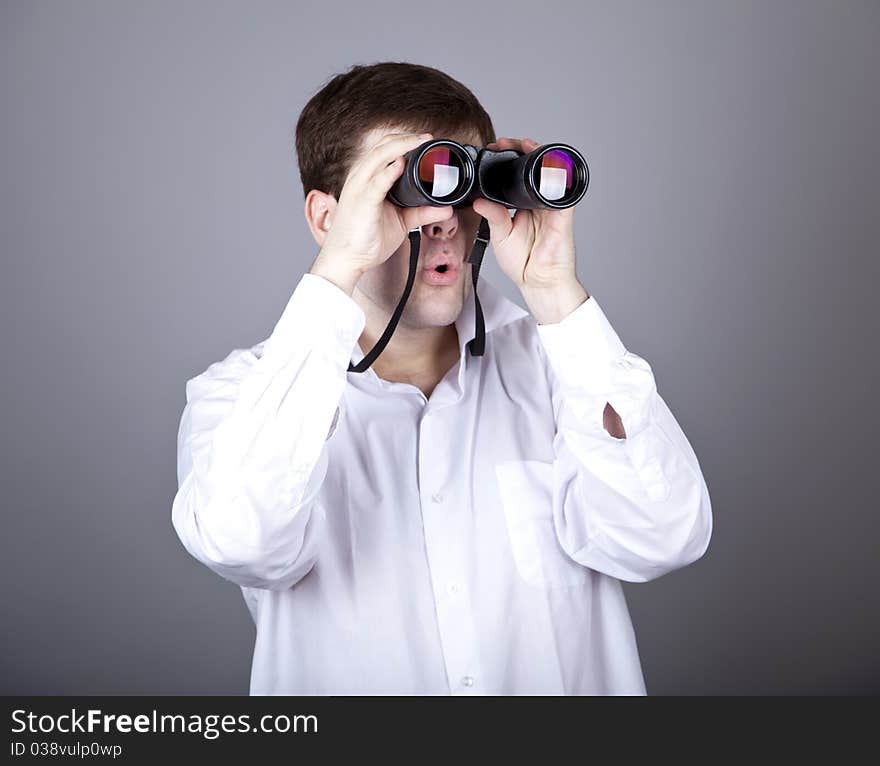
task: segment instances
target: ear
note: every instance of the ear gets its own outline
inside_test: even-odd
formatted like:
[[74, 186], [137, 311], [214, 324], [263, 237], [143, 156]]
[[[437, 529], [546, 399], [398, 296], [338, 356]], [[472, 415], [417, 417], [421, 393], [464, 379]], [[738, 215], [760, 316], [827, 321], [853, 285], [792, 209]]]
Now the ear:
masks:
[[304, 214], [312, 235], [319, 247], [323, 245], [326, 236], [330, 229], [337, 204], [337, 199], [332, 195], [312, 188], [306, 196], [304, 207]]

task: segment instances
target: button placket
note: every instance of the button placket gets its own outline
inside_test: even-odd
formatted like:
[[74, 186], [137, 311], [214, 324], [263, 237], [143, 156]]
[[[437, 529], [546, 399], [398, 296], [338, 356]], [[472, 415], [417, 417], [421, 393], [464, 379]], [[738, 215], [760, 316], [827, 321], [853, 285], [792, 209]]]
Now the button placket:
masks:
[[[460, 574], [468, 570], [466, 562], [467, 540], [462, 536], [466, 533], [467, 509], [459, 506], [447, 487], [445, 493], [440, 489], [445, 478], [438, 478], [438, 465], [444, 465], [440, 456], [449, 454], [441, 437], [446, 433], [440, 416], [421, 421], [418, 466], [422, 508], [422, 523], [429, 573], [433, 590], [438, 631], [450, 693], [469, 695], [478, 693], [476, 680], [479, 676], [477, 632], [471, 603]], [[470, 686], [462, 683], [464, 677], [470, 678]]]

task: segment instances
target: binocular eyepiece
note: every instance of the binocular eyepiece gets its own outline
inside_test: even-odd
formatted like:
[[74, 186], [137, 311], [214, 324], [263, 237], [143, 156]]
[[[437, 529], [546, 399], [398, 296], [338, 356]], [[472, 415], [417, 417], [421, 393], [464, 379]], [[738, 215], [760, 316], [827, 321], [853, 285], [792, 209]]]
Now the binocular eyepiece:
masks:
[[388, 192], [387, 199], [399, 207], [436, 206], [468, 207], [480, 196], [515, 209], [563, 209], [573, 206], [585, 195], [589, 182], [589, 170], [584, 157], [572, 146], [561, 143], [546, 144], [528, 153], [511, 150], [495, 151], [445, 139], [429, 140], [406, 154], [404, 171]]

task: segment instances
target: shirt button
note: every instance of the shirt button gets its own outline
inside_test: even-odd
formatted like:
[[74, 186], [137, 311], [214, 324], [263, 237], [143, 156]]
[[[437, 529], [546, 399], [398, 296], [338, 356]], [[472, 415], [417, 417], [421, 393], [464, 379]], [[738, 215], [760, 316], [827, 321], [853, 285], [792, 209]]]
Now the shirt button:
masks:
[[464, 676], [461, 680], [461, 682], [464, 686], [469, 687], [473, 686], [474, 682], [474, 678], [470, 676]]
[[460, 591], [460, 587], [455, 583], [450, 583], [447, 587], [447, 591], [450, 596], [456, 596]]
[[442, 503], [443, 499], [443, 497], [442, 493], [438, 492], [432, 495], [432, 499], [434, 503]]

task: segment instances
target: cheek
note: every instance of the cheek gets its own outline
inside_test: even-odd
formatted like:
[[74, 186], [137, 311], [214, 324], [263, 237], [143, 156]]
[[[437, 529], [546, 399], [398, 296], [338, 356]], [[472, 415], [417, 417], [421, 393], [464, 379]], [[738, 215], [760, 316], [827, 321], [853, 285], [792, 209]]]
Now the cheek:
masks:
[[479, 219], [478, 217], [468, 221], [463, 225], [461, 233], [463, 237], [463, 243], [465, 259], [469, 256], [478, 232], [479, 224]]
[[407, 240], [404, 247], [400, 248], [387, 260], [381, 264], [372, 268], [361, 276], [358, 286], [364, 293], [374, 298], [382, 295], [385, 303], [393, 297], [395, 301], [399, 299], [408, 276], [409, 258], [409, 241]]
[[389, 281], [393, 281], [396, 283], [405, 284], [408, 275], [410, 256], [410, 243], [408, 237], [388, 260], [382, 264], [384, 278]]

